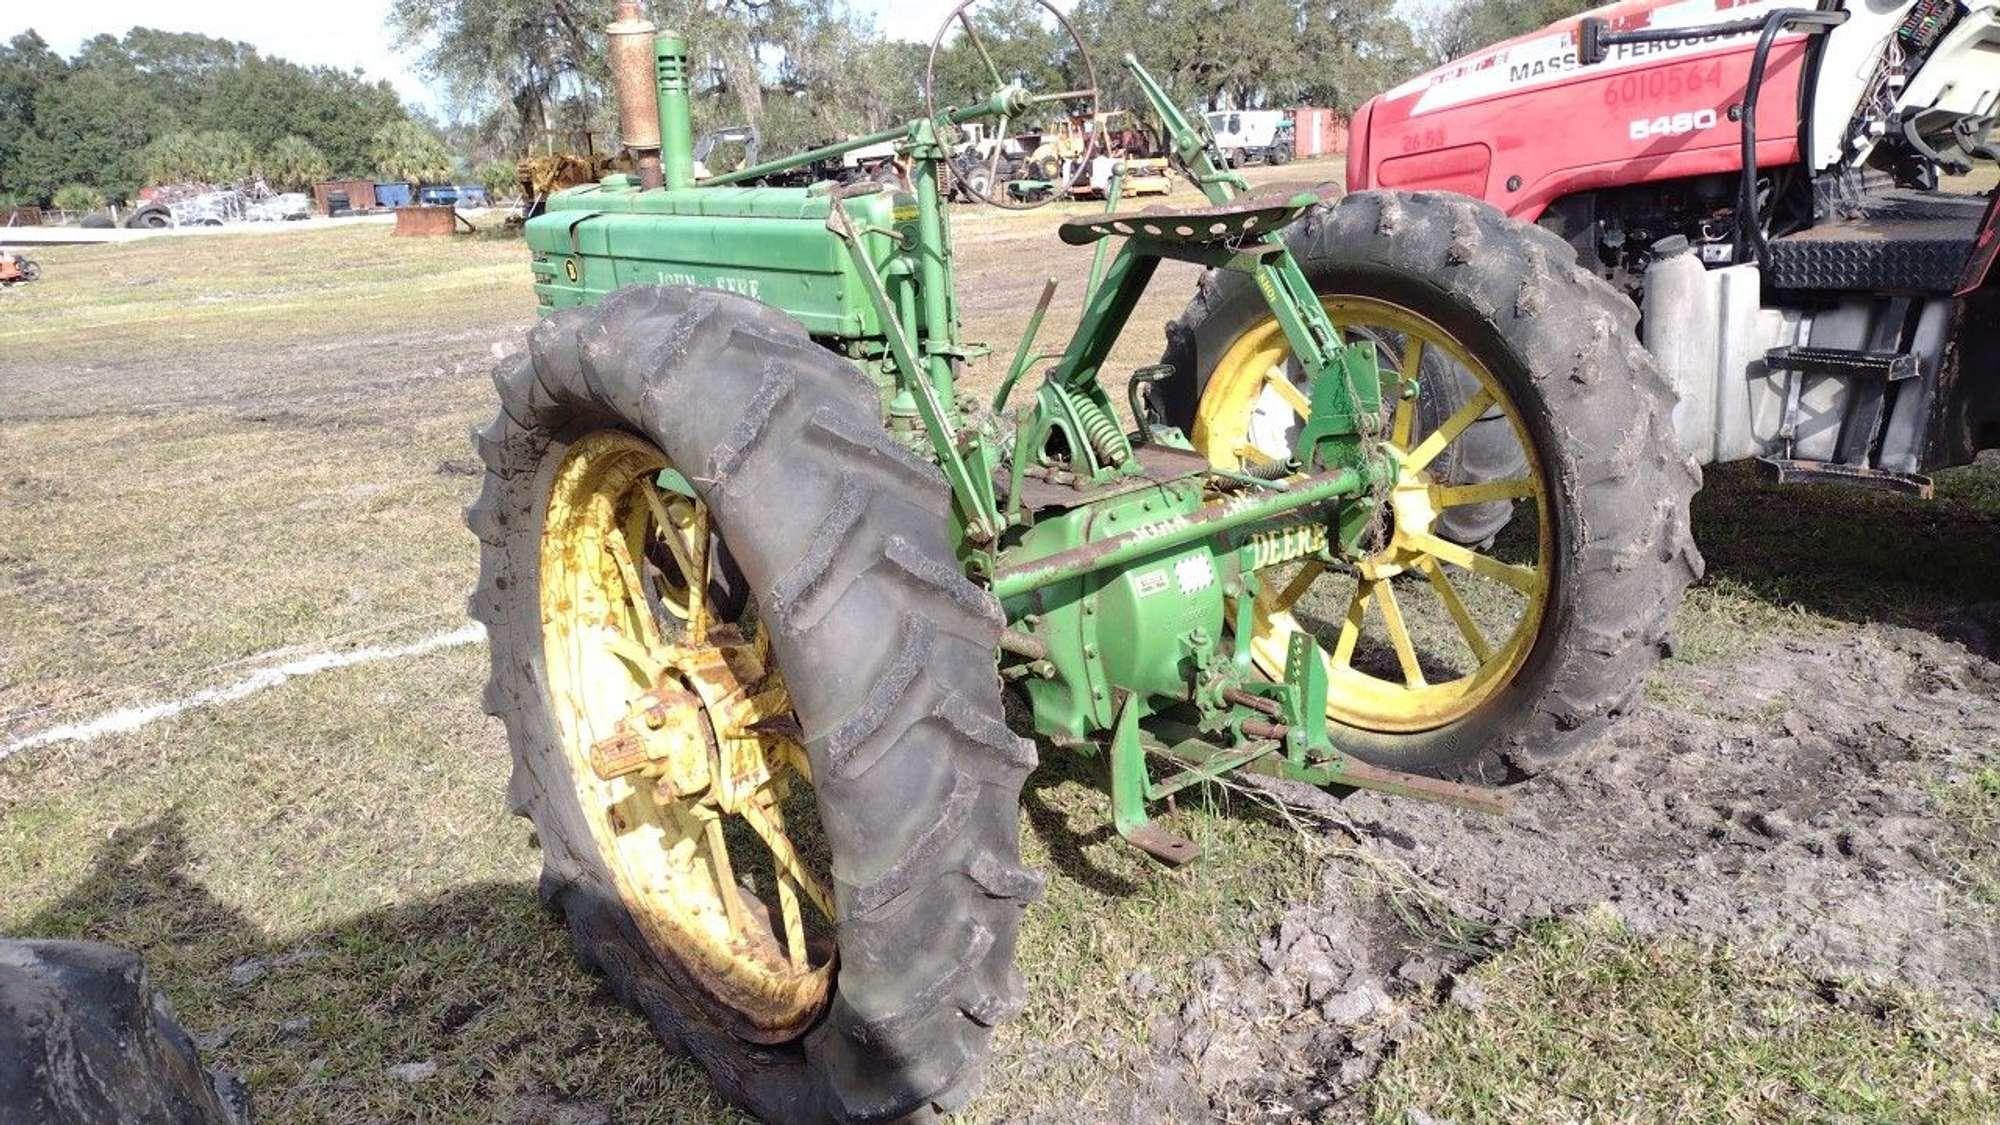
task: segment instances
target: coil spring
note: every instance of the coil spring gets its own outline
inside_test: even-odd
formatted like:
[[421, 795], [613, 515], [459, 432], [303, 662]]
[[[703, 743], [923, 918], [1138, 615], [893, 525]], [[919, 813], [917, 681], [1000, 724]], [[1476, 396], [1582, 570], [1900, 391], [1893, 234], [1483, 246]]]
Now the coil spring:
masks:
[[1121, 465], [1129, 454], [1129, 448], [1115, 418], [1095, 401], [1080, 395], [1074, 399], [1074, 409], [1084, 431], [1084, 437], [1101, 462], [1110, 467]]
[[1246, 460], [1241, 470], [1244, 474], [1262, 480], [1279, 480], [1292, 474], [1294, 470], [1289, 458], [1266, 462], [1258, 462]]

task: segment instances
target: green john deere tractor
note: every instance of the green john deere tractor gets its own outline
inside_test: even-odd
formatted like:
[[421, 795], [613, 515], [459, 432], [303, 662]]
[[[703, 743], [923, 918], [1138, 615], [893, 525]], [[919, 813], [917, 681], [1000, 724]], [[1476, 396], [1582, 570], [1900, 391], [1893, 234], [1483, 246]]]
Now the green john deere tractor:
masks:
[[[770, 1120], [919, 1120], [971, 1097], [993, 1029], [1025, 1002], [1014, 947], [1019, 916], [1042, 882], [1019, 858], [1017, 801], [1037, 748], [1007, 725], [1002, 688], [1015, 688], [1041, 742], [1105, 759], [1115, 825], [1130, 842], [1169, 863], [1188, 862], [1195, 848], [1147, 815], [1157, 801], [1235, 771], [1496, 808], [1496, 785], [1540, 771], [1631, 705], [1698, 559], [1688, 539], [1688, 500], [1699, 478], [1674, 445], [1671, 391], [1629, 335], [1633, 306], [1574, 262], [1565, 242], [1471, 200], [1442, 194], [1254, 195], [1134, 58], [1124, 60], [1207, 206], [1069, 218], [1059, 238], [1097, 254], [1078, 328], [1060, 349], [1034, 345], [1052, 282], [995, 393], [975, 398], [960, 377], [982, 348], [961, 339], [950, 232], [938, 183], [957, 124], [1060, 111], [1097, 117], [1095, 69], [1076, 41], [1077, 89], [1038, 94], [994, 71], [991, 95], [864, 138], [696, 181], [691, 160], [686, 46], [624, 4], [609, 33], [624, 135], [637, 171], [559, 193], [526, 229], [543, 320], [496, 375], [501, 411], [475, 438], [487, 475], [467, 520], [484, 545], [473, 610], [491, 632], [490, 711], [504, 719], [513, 749], [510, 803], [534, 821], [545, 857], [542, 894], [566, 915], [578, 948], [733, 1100]], [[1134, 372], [1120, 403], [1101, 369], [1150, 278], [1169, 259], [1207, 268], [1160, 364]], [[883, 141], [896, 144], [909, 173], [902, 185], [744, 186]], [[967, 0], [932, 45], [957, 24], [983, 55]]]

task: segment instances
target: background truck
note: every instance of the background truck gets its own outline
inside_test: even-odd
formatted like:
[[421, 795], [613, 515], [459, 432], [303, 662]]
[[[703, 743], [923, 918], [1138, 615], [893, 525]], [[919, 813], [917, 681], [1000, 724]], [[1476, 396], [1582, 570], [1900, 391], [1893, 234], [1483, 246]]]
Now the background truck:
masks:
[[989, 122], [967, 122], [959, 125], [961, 140], [952, 147], [950, 163], [956, 198], [971, 201], [981, 200], [1004, 189], [1004, 185], [1015, 180], [1036, 178], [1028, 160], [1032, 144], [1039, 144], [1039, 136], [996, 136]]
[[2000, 8], [1991, 0], [1821, 5], [1633, 0], [1486, 49], [1389, 90], [1356, 113], [1349, 153], [1348, 188], [1453, 191], [1483, 199], [1567, 243], [1585, 267], [1627, 292], [1644, 312], [1600, 327], [1606, 348], [1641, 342], [1679, 391], [1675, 424], [1683, 449], [1703, 464], [1756, 458], [1779, 481], [1836, 481], [1929, 496], [1930, 473], [2000, 444], [2000, 296], [1994, 280], [1996, 201], [1971, 192], [1994, 183], [1993, 125], [2000, 108]]
[[1282, 110], [1230, 110], [1207, 113], [1206, 119], [1219, 147], [1235, 167], [1258, 162], [1275, 165], [1287, 163], [1295, 155], [1290, 112]]

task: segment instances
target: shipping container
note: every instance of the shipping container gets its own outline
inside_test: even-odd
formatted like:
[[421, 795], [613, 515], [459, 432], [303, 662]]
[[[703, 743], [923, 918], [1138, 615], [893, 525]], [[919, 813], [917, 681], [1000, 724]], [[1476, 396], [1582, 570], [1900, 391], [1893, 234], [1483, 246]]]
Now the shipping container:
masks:
[[1291, 110], [1294, 124], [1294, 148], [1296, 157], [1305, 158], [1343, 154], [1347, 147], [1347, 122], [1345, 117], [1333, 109], [1321, 107], [1296, 107]]
[[315, 209], [324, 215], [367, 212], [376, 209], [375, 184], [367, 180], [347, 180], [343, 181], [326, 181], [314, 185], [313, 192]]

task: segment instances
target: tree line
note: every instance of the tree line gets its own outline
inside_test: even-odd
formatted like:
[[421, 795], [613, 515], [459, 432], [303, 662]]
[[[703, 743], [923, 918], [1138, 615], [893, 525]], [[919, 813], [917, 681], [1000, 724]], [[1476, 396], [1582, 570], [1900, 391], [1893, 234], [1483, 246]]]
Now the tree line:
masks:
[[[248, 43], [136, 27], [122, 37], [98, 35], [65, 60], [30, 30], [0, 48], [0, 201], [46, 202], [67, 186], [72, 198], [130, 199], [143, 184], [175, 181], [230, 182], [260, 175], [275, 188], [296, 188], [330, 176], [436, 181], [470, 166], [480, 181], [506, 182], [514, 159], [529, 152], [615, 144], [615, 112], [602, 40], [615, 0], [392, 0], [387, 31], [426, 46], [419, 66], [446, 95], [455, 122], [439, 131], [403, 105], [390, 85], [331, 67], [306, 67], [262, 56]], [[1413, 17], [1392, 0], [1077, 0], [1068, 16], [1094, 57], [1104, 107], [1142, 105], [1117, 59], [1136, 53], [1179, 103], [1193, 110], [1312, 104], [1350, 111], [1376, 93], [1443, 60], [1586, 8], [1579, 0], [1453, 0]], [[648, 0], [649, 15], [659, 26], [680, 31], [690, 43], [697, 131], [745, 123], [759, 127], [767, 156], [887, 127], [922, 112], [931, 28], [877, 25], [839, 0]], [[1001, 0], [975, 8], [982, 41], [1004, 75], [1043, 90], [1078, 88], [1088, 78], [1070, 39], [1029, 0]], [[960, 35], [940, 48], [935, 68], [940, 105], [990, 93], [986, 65]]]
[[[1069, 19], [1093, 56], [1105, 107], [1142, 104], [1118, 61], [1127, 50], [1137, 54], [1183, 105], [1198, 110], [1315, 104], [1350, 111], [1380, 91], [1447, 59], [1590, 7], [1587, 0], [1451, 0], [1412, 16], [1391, 0], [1076, 0]], [[657, 25], [681, 32], [690, 44], [697, 132], [735, 123], [757, 125], [770, 155], [877, 130], [920, 113], [932, 27], [879, 27], [838, 0], [648, 0], [648, 15]], [[615, 119], [600, 30], [610, 19], [615, 0], [393, 0], [389, 24], [401, 37], [430, 44], [422, 69], [449, 92], [466, 125], [457, 130], [464, 144], [490, 152], [575, 146], [586, 129], [609, 142]], [[974, 8], [982, 40], [1003, 74], [1044, 90], [1078, 88], [1087, 78], [1070, 40], [1031, 0], [1001, 0]], [[952, 36], [940, 51], [935, 72], [942, 102], [990, 93], [988, 71], [961, 36]]]
[[143, 185], [180, 182], [235, 183], [261, 177], [275, 190], [299, 190], [330, 176], [373, 178], [389, 171], [414, 180], [449, 177], [456, 162], [435, 129], [413, 116], [390, 85], [331, 67], [308, 67], [260, 55], [252, 45], [208, 36], [134, 28], [121, 37], [97, 35], [65, 60], [31, 29], [0, 47], [0, 202], [49, 203], [85, 210], [111, 200], [131, 200]]

